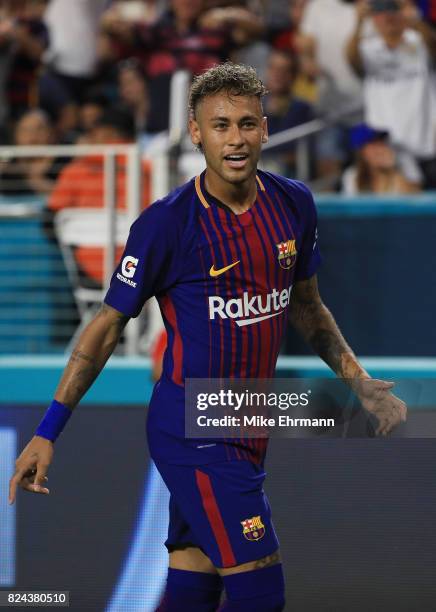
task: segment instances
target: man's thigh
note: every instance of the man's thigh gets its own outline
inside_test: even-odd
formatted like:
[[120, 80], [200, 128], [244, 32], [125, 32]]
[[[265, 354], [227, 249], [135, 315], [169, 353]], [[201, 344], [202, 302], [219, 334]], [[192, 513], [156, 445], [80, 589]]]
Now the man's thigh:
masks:
[[265, 474], [262, 467], [247, 461], [228, 461], [198, 466], [186, 466], [166, 464], [157, 461], [156, 465], [171, 493], [169, 534], [166, 545], [170, 552], [190, 546], [199, 548], [217, 569], [230, 568], [257, 561], [275, 554], [278, 548], [278, 542], [271, 518], [271, 510], [263, 488]]

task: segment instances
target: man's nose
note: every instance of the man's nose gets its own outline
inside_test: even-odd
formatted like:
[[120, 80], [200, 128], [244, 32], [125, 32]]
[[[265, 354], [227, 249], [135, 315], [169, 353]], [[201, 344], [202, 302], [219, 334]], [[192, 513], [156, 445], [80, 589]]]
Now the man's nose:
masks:
[[244, 140], [242, 131], [238, 125], [235, 125], [230, 127], [228, 144], [235, 146], [239, 146], [243, 144]]

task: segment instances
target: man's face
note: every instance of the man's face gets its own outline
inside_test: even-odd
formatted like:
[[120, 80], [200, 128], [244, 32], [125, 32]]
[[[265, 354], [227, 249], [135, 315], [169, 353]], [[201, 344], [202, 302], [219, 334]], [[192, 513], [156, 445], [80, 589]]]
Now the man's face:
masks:
[[15, 144], [20, 146], [35, 145], [46, 145], [51, 143], [52, 139], [52, 132], [47, 120], [41, 113], [34, 111], [36, 112], [30, 112], [21, 118], [17, 124], [15, 131]]
[[282, 53], [273, 51], [269, 56], [267, 69], [266, 80], [267, 89], [273, 94], [280, 95], [289, 94], [294, 76], [292, 58]]
[[373, 15], [373, 23], [381, 36], [397, 36], [401, 35], [405, 27], [405, 23], [402, 12], [397, 10], [395, 11], [386, 11], [375, 13]]
[[95, 103], [89, 102], [84, 104], [80, 107], [79, 114], [79, 119], [80, 125], [83, 130], [87, 132], [93, 129], [96, 123], [101, 116], [103, 112], [103, 107]]
[[190, 118], [189, 126], [192, 142], [196, 145], [201, 145], [206, 161], [208, 170], [227, 183], [240, 184], [255, 175], [261, 151], [262, 143], [267, 141], [267, 128], [266, 119], [263, 115], [260, 100], [255, 96], [230, 96], [226, 91], [203, 98], [198, 105], [196, 111], [196, 118]]
[[127, 104], [136, 104], [143, 101], [146, 96], [146, 87], [145, 82], [135, 70], [125, 69], [120, 72], [118, 83], [119, 81], [119, 89], [121, 97]]

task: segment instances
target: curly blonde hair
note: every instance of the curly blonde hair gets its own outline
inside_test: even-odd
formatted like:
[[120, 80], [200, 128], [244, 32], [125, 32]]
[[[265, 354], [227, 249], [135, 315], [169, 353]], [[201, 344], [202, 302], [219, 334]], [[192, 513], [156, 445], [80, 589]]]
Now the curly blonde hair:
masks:
[[231, 96], [257, 96], [260, 101], [267, 92], [266, 88], [258, 76], [254, 68], [247, 65], [236, 64], [231, 62], [225, 62], [209, 69], [203, 73], [195, 77], [190, 89], [189, 100], [189, 111], [191, 115], [195, 117], [196, 110], [201, 100], [207, 96], [214, 95], [222, 91], [226, 92]]

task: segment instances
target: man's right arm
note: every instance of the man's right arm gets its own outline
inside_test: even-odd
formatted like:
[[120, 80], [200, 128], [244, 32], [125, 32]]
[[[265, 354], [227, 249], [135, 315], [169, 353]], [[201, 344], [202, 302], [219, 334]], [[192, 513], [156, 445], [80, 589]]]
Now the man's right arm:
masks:
[[106, 362], [113, 352], [120, 338], [122, 332], [129, 318], [108, 305], [103, 304], [99, 311], [81, 335], [71, 355], [55, 394], [55, 399], [73, 410], [90, 387], [103, 368]]
[[369, 13], [369, 6], [367, 0], [359, 0], [356, 5], [357, 17], [356, 27], [351, 37], [346, 44], [346, 56], [349, 63], [356, 75], [363, 79], [364, 73], [364, 67], [360, 49], [360, 43], [362, 35], [363, 27], [366, 18]]
[[[72, 411], [90, 387], [101, 371], [117, 345], [123, 330], [129, 318], [108, 305], [104, 304], [82, 333], [72, 353], [61, 379], [55, 394], [55, 400]], [[19, 486], [29, 491], [48, 494], [48, 489], [44, 486], [47, 480], [46, 475], [53, 453], [53, 442], [43, 437], [35, 435], [24, 449], [16, 462], [16, 471], [10, 481], [9, 500], [10, 504], [15, 501], [17, 487]]]

